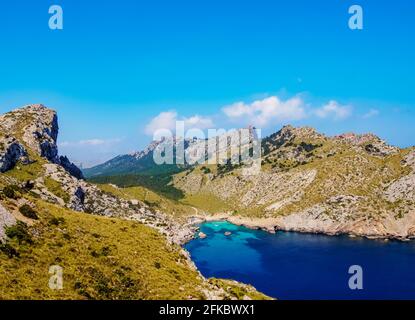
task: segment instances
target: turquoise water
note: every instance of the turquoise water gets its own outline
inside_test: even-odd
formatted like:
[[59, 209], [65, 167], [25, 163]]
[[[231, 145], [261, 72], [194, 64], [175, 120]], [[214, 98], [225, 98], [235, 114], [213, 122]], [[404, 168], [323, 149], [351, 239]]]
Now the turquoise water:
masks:
[[[196, 238], [184, 246], [191, 253], [192, 259], [204, 276], [232, 279], [251, 284], [264, 293], [282, 300], [287, 299], [415, 299], [415, 242], [405, 242], [373, 240], [343, 236], [335, 237], [321, 235], [284, 232], [273, 234], [257, 230], [252, 230], [225, 222], [211, 222], [200, 225], [200, 230], [208, 236], [204, 239]], [[363, 270], [363, 290], [350, 290], [348, 283], [351, 276], [348, 272], [350, 265], [360, 265]], [[230, 236], [223, 235], [226, 231], [231, 232]]]

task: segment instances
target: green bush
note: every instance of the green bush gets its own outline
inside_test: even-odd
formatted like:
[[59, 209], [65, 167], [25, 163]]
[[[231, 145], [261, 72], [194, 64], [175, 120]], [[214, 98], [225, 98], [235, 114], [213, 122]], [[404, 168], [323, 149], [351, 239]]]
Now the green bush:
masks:
[[0, 252], [2, 252], [8, 256], [9, 258], [18, 257], [19, 257], [19, 255], [18, 251], [9, 244], [8, 243], [2, 244], [0, 242]]
[[31, 219], [37, 220], [38, 218], [36, 211], [30, 206], [26, 204], [24, 204], [19, 208], [19, 212], [24, 216]]
[[54, 217], [49, 220], [49, 225], [52, 225], [57, 226], [64, 223], [65, 221], [66, 220], [62, 217], [60, 217], [58, 218]]
[[211, 173], [211, 169], [207, 167], [203, 166], [201, 169], [201, 172], [202, 170], [204, 174], [208, 174]]
[[3, 193], [7, 198], [15, 199], [19, 198], [18, 191], [21, 189], [18, 186], [14, 185], [9, 185], [5, 187], [4, 186]]
[[[74, 288], [78, 293], [89, 299], [122, 300], [128, 300], [137, 297], [137, 292], [141, 292], [144, 297], [144, 290], [139, 279], [134, 279], [127, 274], [121, 269], [116, 269], [110, 277], [106, 275], [98, 269], [89, 266], [85, 273], [84, 280], [75, 282]], [[143, 296], [139, 296], [138, 298], [142, 300]]]
[[34, 242], [33, 241], [30, 234], [29, 235], [28, 229], [26, 224], [20, 221], [18, 221], [15, 225], [5, 228], [5, 232], [8, 238], [17, 240], [19, 244], [26, 243], [30, 244]]
[[95, 251], [96, 250], [91, 251], [91, 255], [95, 258], [101, 257], [105, 257], [109, 255], [110, 255], [111, 251], [110, 247], [106, 246], [105, 246], [100, 249], [101, 250]]

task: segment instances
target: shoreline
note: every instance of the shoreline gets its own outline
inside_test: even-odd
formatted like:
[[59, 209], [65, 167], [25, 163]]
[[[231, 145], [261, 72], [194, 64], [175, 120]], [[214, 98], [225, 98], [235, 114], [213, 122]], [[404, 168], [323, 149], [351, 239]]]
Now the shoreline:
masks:
[[227, 213], [217, 213], [219, 214], [214, 214], [191, 216], [188, 220], [195, 220], [188, 223], [187, 226], [192, 228], [194, 232], [191, 238], [182, 239], [181, 244], [182, 246], [195, 238], [200, 224], [207, 222], [220, 221], [226, 221], [235, 225], [245, 227], [254, 230], [261, 230], [273, 234], [279, 231], [286, 232], [296, 232], [306, 234], [310, 234], [332, 236], [347, 236], [351, 238], [364, 238], [370, 240], [397, 241], [402, 242], [414, 241], [415, 237], [405, 237], [398, 235], [391, 234], [387, 235], [377, 234], [359, 233], [347, 231], [328, 231], [309, 228], [309, 229], [300, 227], [298, 228], [286, 228], [279, 223], [278, 218], [253, 218], [237, 216], [233, 216]]

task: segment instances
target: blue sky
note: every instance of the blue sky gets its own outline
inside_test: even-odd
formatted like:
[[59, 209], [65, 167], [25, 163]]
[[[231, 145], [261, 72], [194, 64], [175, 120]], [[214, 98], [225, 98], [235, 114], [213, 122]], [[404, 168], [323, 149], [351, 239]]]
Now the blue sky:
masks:
[[[176, 119], [204, 128], [212, 125], [227, 128], [254, 123], [267, 134], [277, 130], [284, 124], [310, 125], [330, 135], [346, 131], [373, 132], [392, 143], [404, 147], [414, 145], [415, 129], [415, 94], [413, 77], [415, 73], [415, 2], [406, 0], [385, 1], [377, 0], [314, 0], [178, 1], [136, 1], [26, 0], [1, 2], [0, 7], [0, 31], [1, 39], [0, 62], [0, 111], [4, 112], [24, 104], [41, 103], [58, 110], [61, 130], [59, 139], [61, 153], [86, 166], [104, 161], [118, 154], [143, 148], [151, 139], [151, 129], [161, 123], [169, 125]], [[351, 31], [348, 27], [348, 8], [354, 4], [362, 5], [364, 12], [364, 29]], [[65, 29], [52, 31], [48, 28], [49, 8], [53, 4], [62, 5]]]

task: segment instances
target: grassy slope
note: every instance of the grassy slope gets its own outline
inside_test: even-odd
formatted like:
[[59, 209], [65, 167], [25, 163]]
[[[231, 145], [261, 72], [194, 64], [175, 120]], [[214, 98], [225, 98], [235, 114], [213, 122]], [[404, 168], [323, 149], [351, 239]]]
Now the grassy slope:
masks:
[[[202, 290], [208, 285], [189, 264], [178, 246], [168, 244], [164, 237], [151, 228], [136, 222], [97, 216], [76, 212], [45, 202], [22, 191], [17, 193], [18, 197], [22, 197], [34, 204], [39, 220], [35, 221], [25, 218], [19, 214], [17, 201], [2, 196], [2, 204], [20, 220], [29, 224], [28, 232], [34, 243], [29, 243], [12, 238], [6, 243], [19, 252], [19, 256], [9, 257], [5, 250], [0, 250], [0, 274], [5, 275], [0, 278], [0, 299], [173, 299], [206, 298]], [[186, 215], [193, 209], [178, 202], [159, 195], [143, 187], [115, 188], [110, 185], [99, 185], [102, 190], [127, 199], [139, 199], [145, 201], [151, 206], [155, 206], [179, 218]], [[19, 164], [12, 170], [0, 175], [0, 187], [4, 189], [12, 180], [13, 184], [35, 179], [42, 176], [44, 160], [36, 157], [38, 161], [28, 165]], [[209, 279], [209, 284], [225, 290], [229, 297], [238, 298], [269, 299], [251, 287], [238, 284], [229, 280]], [[48, 288], [49, 268], [53, 265], [63, 266], [64, 282], [64, 290], [52, 290]], [[44, 180], [49, 191], [59, 196], [63, 192], [57, 182]]]
[[[101, 217], [70, 211], [32, 198], [35, 202], [40, 220], [28, 229], [33, 239], [33, 244], [19, 243], [15, 238], [8, 242], [19, 252], [20, 257], [8, 258], [4, 253], [0, 253], [0, 273], [4, 276], [0, 277], [0, 299], [80, 299], [84, 298], [105, 299], [172, 299], [203, 298], [200, 288], [203, 283], [197, 272], [190, 268], [178, 247], [167, 244], [164, 238], [152, 229], [135, 222]], [[48, 271], [51, 265], [63, 266], [64, 278], [64, 289], [56, 291], [48, 289], [49, 276]], [[64, 222], [55, 224], [59, 220]]]
[[[100, 189], [104, 191], [125, 199], [137, 199], [142, 201], [151, 207], [155, 207], [162, 211], [172, 215], [178, 218], [184, 217], [195, 213], [194, 207], [208, 212], [225, 211], [231, 210], [232, 206], [224, 202], [211, 194], [197, 194], [193, 195], [187, 194], [183, 197], [176, 199], [172, 197], [166, 197], [164, 193], [155, 191], [152, 190], [143, 186], [115, 187], [109, 184], [97, 184]], [[114, 177], [106, 177], [110, 183], [114, 183], [118, 185], [118, 178]], [[202, 169], [198, 168], [194, 171], [198, 172]]]
[[[409, 168], [402, 167], [401, 162], [409, 150], [401, 150], [399, 154], [382, 158], [363, 153], [358, 153], [345, 145], [335, 145], [331, 142], [327, 142], [314, 152], [316, 157], [311, 162], [304, 164], [295, 164], [286, 170], [293, 172], [312, 170], [317, 170], [317, 175], [313, 183], [304, 190], [304, 196], [300, 201], [284, 207], [273, 215], [285, 215], [305, 209], [322, 202], [332, 196], [340, 194], [362, 196], [367, 196], [368, 200], [361, 209], [376, 211], [381, 208], [387, 208], [391, 205], [377, 195], [379, 190], [383, 190], [385, 185], [409, 173]], [[181, 202], [213, 213], [217, 212], [230, 211], [240, 215], [259, 217], [264, 216], [264, 210], [270, 203], [260, 206], [252, 206], [245, 208], [239, 207], [239, 199], [235, 198], [224, 200], [217, 197], [209, 191], [216, 187], [214, 182], [211, 186], [195, 194], [185, 194]], [[190, 171], [179, 173], [178, 177], [188, 174], [203, 174], [205, 169], [201, 166]], [[269, 172], [274, 168], [266, 162], [262, 167], [262, 171]], [[280, 167], [285, 161], [271, 156], [272, 163], [277, 163]], [[328, 157], [327, 155], [330, 150], [336, 150], [335, 155]], [[239, 175], [236, 170], [226, 173], [226, 175]], [[217, 174], [214, 169], [210, 168], [212, 173]], [[220, 175], [217, 179], [221, 179]]]

